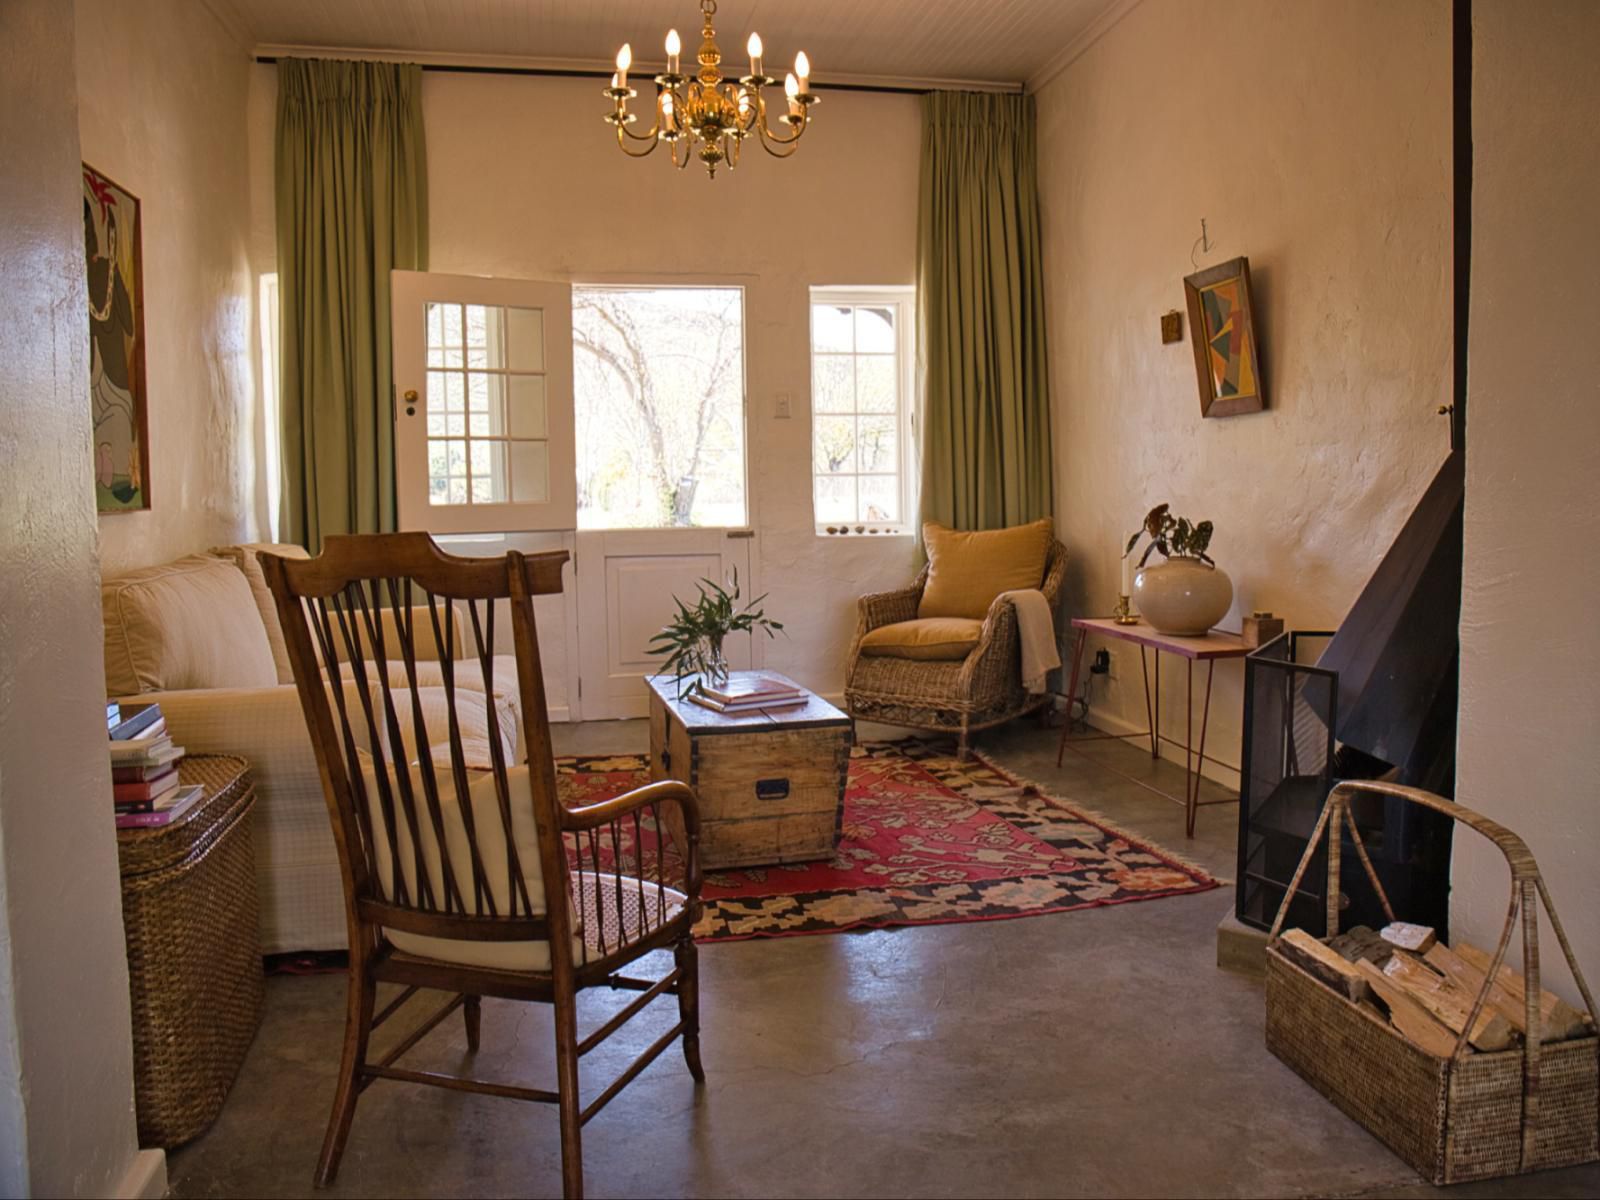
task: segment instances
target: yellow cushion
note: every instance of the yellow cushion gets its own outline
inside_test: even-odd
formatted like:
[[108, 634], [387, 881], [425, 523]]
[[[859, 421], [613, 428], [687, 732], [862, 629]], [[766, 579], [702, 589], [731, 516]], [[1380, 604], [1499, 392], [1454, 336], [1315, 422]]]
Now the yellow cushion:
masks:
[[258, 610], [270, 647], [279, 683], [294, 683], [293, 674], [275, 604], [257, 557], [258, 552], [266, 552], [290, 559], [305, 559], [310, 557], [304, 548], [293, 544], [250, 543], [212, 548], [211, 554], [231, 560], [245, 577]]
[[946, 617], [923, 619], [894, 623], [877, 628], [863, 636], [860, 653], [871, 656], [888, 656], [927, 661], [960, 661], [971, 652], [979, 640], [982, 623], [975, 619]]
[[1038, 588], [1043, 580], [1047, 555], [1054, 535], [1052, 519], [1046, 518], [1024, 525], [995, 531], [961, 532], [929, 522], [922, 530], [929, 561], [929, 576], [918, 609], [919, 618], [948, 617], [983, 619], [996, 597], [1004, 591]]
[[192, 555], [161, 566], [147, 568], [103, 581], [104, 647], [107, 695], [124, 696], [163, 690], [272, 687], [279, 681], [265, 630], [245, 577], [228, 561], [206, 555]]

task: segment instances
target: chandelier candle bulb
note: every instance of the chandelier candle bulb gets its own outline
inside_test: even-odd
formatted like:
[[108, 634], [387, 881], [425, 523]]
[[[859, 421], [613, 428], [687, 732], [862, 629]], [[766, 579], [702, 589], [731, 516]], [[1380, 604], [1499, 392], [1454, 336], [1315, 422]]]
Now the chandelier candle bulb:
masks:
[[794, 73], [788, 73], [785, 80], [785, 91], [788, 98], [791, 117], [798, 119], [803, 119], [804, 107], [799, 98], [799, 83]]
[[747, 43], [747, 49], [750, 59], [750, 73], [753, 78], [761, 76], [763, 45], [758, 33], [752, 32]]
[[797, 55], [795, 61], [795, 75], [798, 81], [798, 94], [807, 94], [809, 90], [810, 63], [807, 54], [802, 50]]
[[616, 58], [617, 71], [614, 77], [614, 86], [624, 89], [627, 85], [627, 72], [632, 60], [631, 49], [631, 44], [625, 43], [618, 52]]
[[670, 29], [665, 40], [665, 48], [667, 56], [667, 74], [676, 75], [679, 71], [681, 46], [681, 39], [676, 29]]

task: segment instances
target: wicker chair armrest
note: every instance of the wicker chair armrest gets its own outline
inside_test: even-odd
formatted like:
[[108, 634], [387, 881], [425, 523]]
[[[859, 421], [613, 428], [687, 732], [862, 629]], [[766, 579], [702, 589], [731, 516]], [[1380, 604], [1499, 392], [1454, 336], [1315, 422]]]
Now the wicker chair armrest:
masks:
[[913, 584], [901, 589], [868, 594], [859, 597], [860, 630], [863, 634], [886, 625], [916, 619], [926, 577], [925, 571]]
[[970, 696], [1002, 689], [1006, 681], [1019, 667], [1019, 631], [1015, 605], [1008, 597], [999, 596], [991, 604], [982, 624], [978, 642], [963, 664], [961, 675], [964, 692]]

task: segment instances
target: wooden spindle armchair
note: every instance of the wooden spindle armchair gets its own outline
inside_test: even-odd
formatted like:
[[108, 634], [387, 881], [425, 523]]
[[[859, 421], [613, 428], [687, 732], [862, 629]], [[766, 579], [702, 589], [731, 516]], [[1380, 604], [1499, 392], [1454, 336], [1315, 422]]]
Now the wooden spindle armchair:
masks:
[[[382, 1078], [558, 1104], [565, 1197], [582, 1196], [581, 1126], [680, 1035], [689, 1071], [700, 1083], [696, 960], [691, 931], [699, 906], [698, 817], [694, 793], [682, 782], [658, 782], [606, 801], [569, 809], [559, 803], [532, 597], [559, 592], [566, 552], [470, 560], [446, 555], [423, 533], [329, 537], [319, 558], [298, 561], [262, 554], [312, 739], [339, 853], [350, 937], [346, 1033], [335, 1098], [315, 1181], [321, 1187], [334, 1180], [360, 1092]], [[558, 1068], [555, 1091], [503, 1085], [398, 1067], [395, 1061], [458, 1008], [463, 1011], [469, 1053], [478, 1051], [481, 996], [552, 1003]], [[497, 602], [508, 602], [528, 761], [518, 765], [494, 705], [487, 705], [487, 738], [462, 721], [453, 663], [442, 662], [444, 700], [419, 694], [417, 660], [420, 643], [453, 644], [459, 625], [486, 686], [492, 687]], [[664, 993], [678, 998], [679, 1021], [585, 1107], [579, 1099], [579, 1059]], [[368, 1061], [368, 1037], [420, 989], [440, 989], [454, 995], [378, 1061]], [[612, 1019], [581, 1040], [577, 1028], [577, 992], [599, 985], [642, 993]], [[622, 967], [656, 948], [674, 952], [674, 969], [656, 981], [625, 976]], [[399, 994], [375, 1014], [378, 984], [399, 985]]]

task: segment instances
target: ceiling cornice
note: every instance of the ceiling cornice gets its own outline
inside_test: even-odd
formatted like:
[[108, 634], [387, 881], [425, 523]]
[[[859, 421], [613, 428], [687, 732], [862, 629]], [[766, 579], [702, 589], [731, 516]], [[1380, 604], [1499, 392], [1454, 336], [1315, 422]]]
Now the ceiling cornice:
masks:
[[1026, 81], [1026, 92], [1036, 92], [1063, 72], [1140, 4], [1143, 0], [1112, 0], [1114, 1], [1079, 34]]
[[[415, 53], [395, 49], [262, 43], [252, 48], [254, 58], [302, 57], [414, 62], [426, 67], [457, 68], [486, 71], [566, 73], [606, 78], [616, 67], [611, 59], [541, 58], [520, 56], [435, 52]], [[957, 90], [1016, 93], [1025, 90], [1022, 82], [927, 77], [821, 73], [812, 77], [813, 85], [823, 90], [830, 87], [908, 91]], [[666, 64], [636, 61], [632, 69], [636, 74], [664, 70]]]

